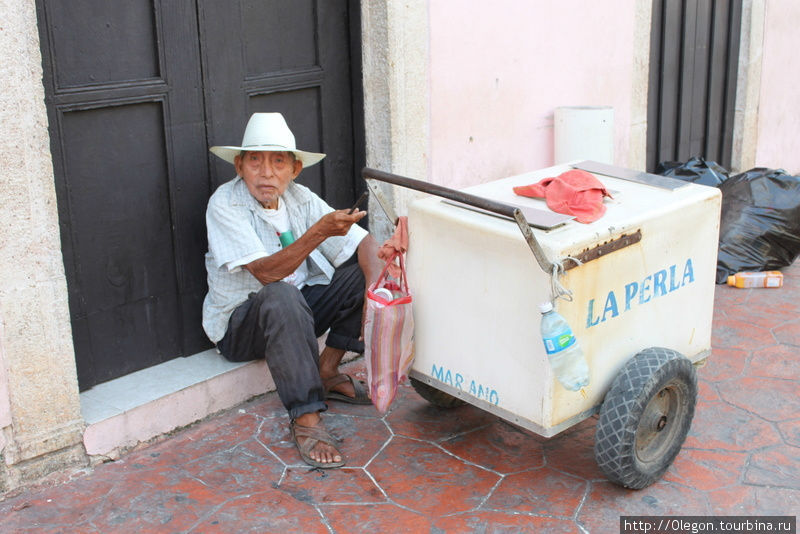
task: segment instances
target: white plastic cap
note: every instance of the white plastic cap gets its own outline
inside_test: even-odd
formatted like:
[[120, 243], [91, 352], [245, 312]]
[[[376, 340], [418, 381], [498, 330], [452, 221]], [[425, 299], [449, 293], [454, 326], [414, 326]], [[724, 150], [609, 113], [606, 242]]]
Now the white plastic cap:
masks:
[[540, 312], [543, 313], [543, 314], [553, 310], [553, 304], [549, 301], [542, 303], [539, 306]]
[[379, 295], [383, 298], [388, 301], [390, 301], [394, 300], [394, 298], [391, 292], [391, 291], [386, 288], [379, 288], [373, 291], [374, 295]]

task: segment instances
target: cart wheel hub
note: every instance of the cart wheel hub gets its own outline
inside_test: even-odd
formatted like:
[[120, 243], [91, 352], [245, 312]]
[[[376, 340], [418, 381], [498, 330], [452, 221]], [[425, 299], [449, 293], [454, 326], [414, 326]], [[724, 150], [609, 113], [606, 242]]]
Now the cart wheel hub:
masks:
[[652, 397], [646, 406], [640, 420], [635, 441], [636, 455], [640, 462], [647, 464], [657, 462], [671, 444], [674, 434], [678, 429], [676, 425], [671, 424], [671, 418], [678, 413], [682, 398], [681, 391], [669, 382], [657, 393]]
[[656, 426], [657, 431], [661, 431], [667, 424], [668, 420], [666, 416], [662, 416], [659, 420]]

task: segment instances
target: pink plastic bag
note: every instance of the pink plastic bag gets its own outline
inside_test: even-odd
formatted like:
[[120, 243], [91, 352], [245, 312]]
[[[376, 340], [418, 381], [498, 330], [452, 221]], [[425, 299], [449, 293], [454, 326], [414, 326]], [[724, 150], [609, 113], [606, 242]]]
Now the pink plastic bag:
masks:
[[[408, 289], [402, 254], [396, 253], [387, 263], [377, 281], [371, 285], [367, 293], [366, 317], [364, 329], [365, 343], [365, 359], [371, 398], [373, 403], [380, 413], [385, 413], [396, 396], [398, 385], [406, 380], [408, 371], [413, 361], [413, 335], [414, 327], [412, 311], [412, 297]], [[399, 283], [387, 276], [388, 267], [393, 264], [396, 256], [399, 260], [401, 274]]]

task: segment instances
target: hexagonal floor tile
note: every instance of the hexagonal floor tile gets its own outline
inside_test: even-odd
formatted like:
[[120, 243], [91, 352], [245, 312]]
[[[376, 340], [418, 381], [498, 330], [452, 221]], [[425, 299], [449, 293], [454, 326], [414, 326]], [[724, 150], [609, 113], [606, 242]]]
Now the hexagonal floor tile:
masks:
[[[773, 332], [780, 343], [791, 345], [796, 347], [800, 346], [800, 320], [796, 319], [788, 322], [780, 326], [773, 328]], [[790, 313], [796, 313], [794, 310]]]
[[784, 345], [778, 345], [755, 351], [754, 352], [749, 363], [749, 370], [748, 375], [752, 377], [763, 377], [793, 380], [800, 376], [800, 359], [797, 354], [797, 348]]
[[781, 438], [770, 424], [742, 410], [723, 402], [704, 402], [697, 407], [689, 433], [683, 447], [698, 449], [722, 449], [732, 451], [747, 451], [779, 443]]
[[214, 454], [205, 455], [190, 463], [181, 466], [182, 471], [207, 485], [223, 491], [233, 496], [257, 492], [280, 480], [284, 470], [284, 464], [273, 455], [261, 444], [252, 439], [231, 450], [224, 450]]
[[262, 421], [259, 417], [249, 414], [231, 411], [178, 432], [166, 439], [158, 442], [144, 449], [130, 453], [121, 460], [127, 463], [136, 463], [156, 468], [178, 465], [186, 461], [203, 455], [216, 453], [223, 449], [229, 449], [252, 438], [256, 433]]
[[786, 444], [796, 447], [800, 447], [800, 418], [798, 420], [780, 423], [778, 424], [779, 430]]
[[576, 526], [573, 521], [568, 520], [492, 511], [477, 511], [468, 513], [454, 515], [436, 519], [434, 523], [435, 532], [474, 533], [484, 532], [517, 534], [524, 533], [571, 534], [576, 533]]
[[93, 501], [96, 495], [109, 495], [117, 484], [126, 483], [126, 477], [118, 472], [111, 476], [96, 476], [98, 469], [92, 475], [75, 480], [67, 484], [36, 493], [25, 494], [0, 502], [0, 532], [23, 532], [27, 530], [39, 532], [52, 528], [68, 532], [92, 531], [89, 522], [96, 514], [96, 508], [86, 506], [87, 497]]
[[745, 482], [750, 484], [800, 489], [800, 448], [783, 445], [766, 449], [753, 454], [746, 469], [744, 478]]
[[725, 452], [688, 449], [684, 448], [664, 475], [663, 479], [699, 489], [709, 491], [737, 483], [743, 467], [748, 457], [748, 453]]
[[459, 434], [473, 430], [496, 421], [496, 417], [484, 411], [470, 405], [466, 405], [451, 409], [440, 408], [431, 404], [417, 395], [413, 394], [393, 408], [385, 419], [395, 434], [435, 442], [443, 441]]
[[747, 377], [738, 380], [724, 383], [719, 385], [718, 389], [721, 396], [724, 400], [755, 414], [769, 421], [784, 421], [797, 418], [800, 413], [800, 390], [796, 381], [779, 379], [752, 377]]
[[277, 394], [272, 393], [263, 395], [250, 400], [239, 406], [236, 411], [247, 413], [255, 416], [268, 418], [278, 415], [286, 416], [287, 412]]
[[457, 456], [484, 467], [505, 474], [523, 471], [528, 469], [542, 467], [544, 462], [542, 439], [532, 434], [516, 428], [501, 420], [497, 420], [491, 424], [442, 442], [441, 446]]
[[225, 502], [228, 497], [221, 491], [210, 487], [203, 483], [176, 469], [145, 470], [137, 477], [116, 485], [102, 500], [96, 502], [91, 523], [103, 532], [152, 532], [168, 530], [172, 532], [187, 530], [204, 517], [208, 510], [213, 509]]
[[717, 387], [716, 383], [701, 379], [698, 379], [698, 392], [697, 399], [698, 407], [710, 402], [719, 402], [721, 400], [717, 391]]
[[750, 486], [737, 486], [713, 491], [707, 494], [712, 507], [712, 513], [718, 515], [768, 515], [781, 516], [795, 513], [800, 507], [800, 492], [794, 490], [781, 488]]
[[568, 518], [574, 516], [586, 492], [587, 482], [578, 478], [567, 475], [548, 467], [505, 476], [483, 507], [487, 509], [511, 511], [534, 514], [543, 514]]
[[475, 509], [485, 498], [501, 477], [484, 469], [464, 462], [432, 444], [402, 437], [395, 436], [389, 444], [368, 467], [369, 471], [390, 499], [410, 509], [430, 515], [436, 516]]
[[598, 482], [593, 484], [585, 503], [578, 515], [578, 521], [588, 532], [607, 533], [620, 531], [620, 517], [625, 516], [654, 515], [662, 516], [669, 515], [708, 515], [710, 512], [703, 492], [662, 480], [642, 490], [629, 490], [608, 482]]
[[[411, 533], [431, 531], [431, 519], [427, 516], [405, 509], [393, 504], [388, 503], [370, 506], [350, 505], [319, 506], [321, 510], [335, 533], [359, 533], [402, 532]], [[391, 524], [391, 529], [386, 527]]]
[[322, 519], [311, 505], [275, 489], [267, 488], [262, 492], [230, 500], [197, 525], [191, 532], [212, 533], [276, 532], [292, 533], [296, 532], [325, 534], [329, 532]]
[[302, 502], [313, 504], [349, 503], [347, 504], [380, 503], [386, 502], [386, 498], [363, 469], [358, 468], [318, 469], [307, 467], [287, 469], [285, 476], [276, 487], [280, 491]]
[[737, 318], [721, 317], [715, 316], [713, 320], [712, 333], [712, 347], [729, 348], [734, 348], [749, 351], [771, 345], [775, 345], [775, 339], [769, 329], [757, 326], [745, 320]]
[[795, 305], [783, 302], [779, 302], [774, 299], [775, 293], [769, 294], [763, 292], [754, 292], [755, 298], [751, 297], [748, 302], [737, 304], [733, 304], [725, 308], [725, 313], [727, 317], [735, 318], [738, 317], [746, 317], [748, 322], [763, 328], [772, 329], [781, 325], [792, 319], [795, 312]]
[[714, 347], [711, 355], [704, 366], [698, 369], [698, 377], [705, 380], [716, 382], [741, 376], [748, 358], [749, 352], [739, 349], [731, 348], [720, 348]]
[[546, 462], [547, 466], [568, 473], [585, 480], [591, 480], [604, 479], [604, 475], [597, 464], [594, 453], [594, 448], [597, 417], [592, 417], [580, 423], [574, 427], [552, 438], [544, 444]]

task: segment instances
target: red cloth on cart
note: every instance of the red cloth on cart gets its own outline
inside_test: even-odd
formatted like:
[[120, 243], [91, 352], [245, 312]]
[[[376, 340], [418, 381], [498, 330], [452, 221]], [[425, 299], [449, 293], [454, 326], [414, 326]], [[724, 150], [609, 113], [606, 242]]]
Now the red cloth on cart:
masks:
[[583, 223], [594, 222], [605, 214], [606, 208], [603, 203], [603, 197], [611, 197], [604, 185], [591, 173], [578, 169], [574, 169], [553, 177], [545, 178], [534, 184], [512, 188], [514, 192], [521, 196], [537, 198], [545, 198], [547, 204], [550, 209], [556, 212], [575, 216], [577, 221]]

